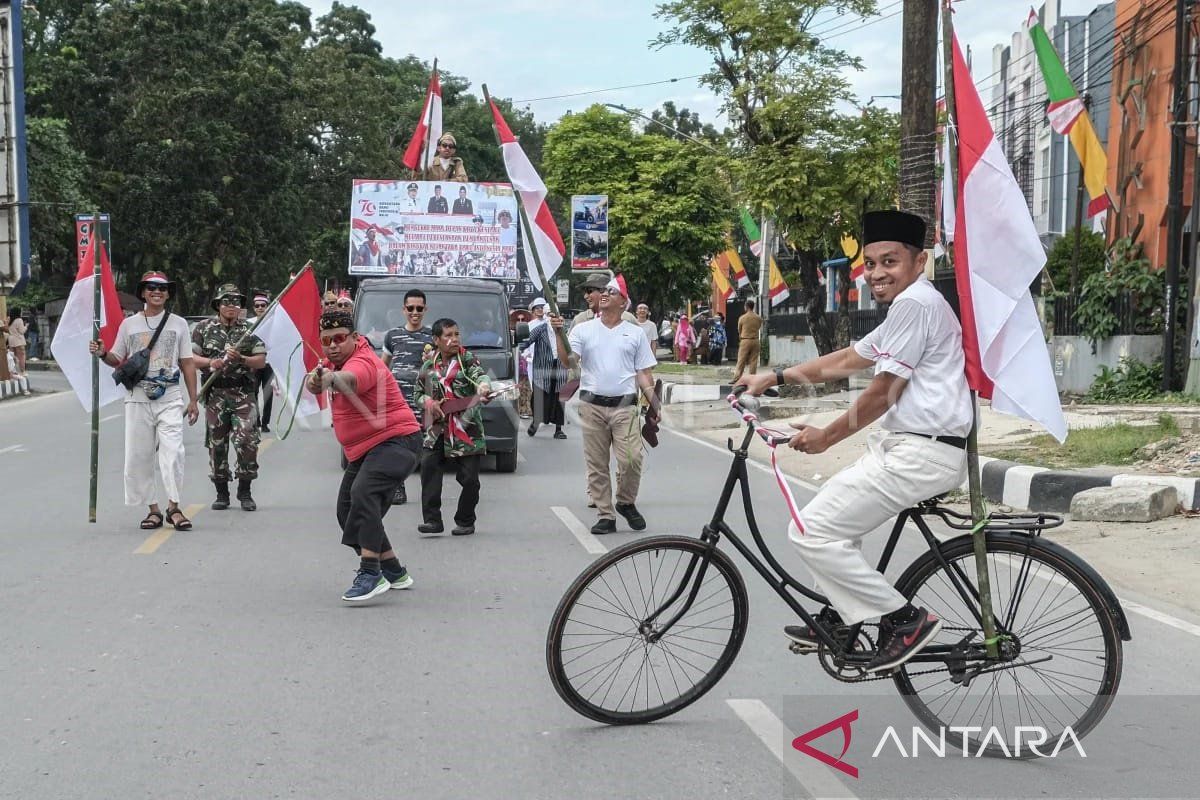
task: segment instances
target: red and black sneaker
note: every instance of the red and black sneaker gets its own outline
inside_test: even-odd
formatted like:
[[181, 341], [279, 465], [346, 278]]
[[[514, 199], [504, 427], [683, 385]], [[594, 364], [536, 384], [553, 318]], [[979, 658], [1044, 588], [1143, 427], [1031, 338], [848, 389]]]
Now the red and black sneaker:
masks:
[[[808, 654], [817, 650], [821, 642], [820, 638], [810, 625], [786, 625], [783, 632], [794, 644], [793, 651], [802, 654]], [[835, 630], [844, 624], [837, 612], [832, 607], [826, 606], [816, 615], [815, 621], [832, 636]]]
[[880, 628], [881, 634], [875, 657], [867, 667], [867, 672], [882, 672], [892, 670], [904, 664], [932, 641], [942, 627], [942, 621], [922, 608], [916, 610], [916, 617], [912, 621], [897, 623], [886, 617], [881, 620]]

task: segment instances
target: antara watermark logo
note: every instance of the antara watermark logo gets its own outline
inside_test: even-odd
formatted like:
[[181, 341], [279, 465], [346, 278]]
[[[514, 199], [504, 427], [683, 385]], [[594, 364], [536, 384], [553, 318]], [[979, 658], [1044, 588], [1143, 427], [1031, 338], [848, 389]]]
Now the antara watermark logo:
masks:
[[[940, 758], [957, 755], [961, 757], [980, 757], [986, 753], [1011, 758], [1027, 757], [1056, 758], [1065, 749], [1074, 750], [1082, 759], [1088, 756], [1072, 727], [1067, 727], [1055, 738], [1042, 726], [1015, 726], [1011, 728], [996, 726], [951, 726], [938, 728], [935, 734], [918, 725], [911, 726], [910, 735], [902, 737], [904, 729], [889, 725], [882, 733], [870, 757], [875, 758], [892, 750], [903, 758], [935, 757]], [[845, 760], [853, 738], [852, 724], [858, 721], [860, 712], [856, 709], [794, 738], [793, 748], [855, 779], [859, 778], [859, 769]], [[813, 746], [812, 742], [835, 731], [841, 731], [841, 750], [836, 756]]]

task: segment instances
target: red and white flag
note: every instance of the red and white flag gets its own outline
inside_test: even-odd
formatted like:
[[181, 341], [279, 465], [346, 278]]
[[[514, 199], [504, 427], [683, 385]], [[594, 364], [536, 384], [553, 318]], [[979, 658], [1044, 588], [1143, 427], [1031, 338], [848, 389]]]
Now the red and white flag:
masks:
[[[87, 348], [93, 337], [94, 290], [95, 284], [94, 268], [95, 246], [100, 245], [101, 267], [100, 281], [101, 291], [100, 337], [106, 350], [111, 349], [124, 316], [119, 301], [108, 254], [97, 236], [92, 235], [86, 247], [80, 250], [77, 275], [50, 346], [52, 355], [86, 411], [92, 412], [92, 363], [94, 359]], [[99, 368], [99, 403], [101, 407], [125, 396], [125, 389], [112, 379], [113, 368], [100, 361]]]
[[968, 383], [982, 397], [992, 399], [992, 409], [1037, 422], [1061, 442], [1066, 438], [1067, 430], [1043, 332], [1028, 289], [1047, 259], [1023, 195], [991, 127], [956, 38], [953, 47], [959, 173], [954, 244], [956, 281], [960, 303]]
[[[507, 173], [514, 189], [519, 192], [524, 210], [533, 228], [528, 231], [523, 218], [521, 222], [522, 236], [527, 248], [532, 247], [536, 252], [547, 281], [551, 278], [562, 262], [566, 249], [557, 226], [545, 201], [547, 193], [546, 187], [503, 118], [494, 100], [490, 100], [491, 108], [501, 143], [501, 147]], [[530, 264], [529, 277], [539, 291], [543, 288], [536, 269]]]
[[435, 67], [428, 89], [420, 120], [403, 158], [403, 164], [411, 170], [425, 169], [431, 166], [436, 155], [436, 145], [442, 134], [442, 97], [439, 76]]
[[294, 410], [294, 416], [303, 417], [320, 412], [322, 395], [315, 395], [305, 390], [304, 379], [316, 367], [321, 358], [321, 348], [319, 322], [322, 308], [321, 297], [311, 266], [306, 266], [292, 283], [280, 293], [276, 300], [258, 322], [254, 332], [266, 346], [268, 363], [274, 371], [275, 379], [288, 407]]

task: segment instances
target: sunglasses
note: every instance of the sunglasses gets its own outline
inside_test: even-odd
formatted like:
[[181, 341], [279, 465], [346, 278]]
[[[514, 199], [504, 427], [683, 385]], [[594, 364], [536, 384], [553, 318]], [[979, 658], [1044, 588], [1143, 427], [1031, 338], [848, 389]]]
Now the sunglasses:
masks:
[[342, 345], [351, 335], [347, 333], [340, 333], [329, 336], [321, 336], [321, 342], [324, 347], [329, 347], [335, 345]]
[[405, 307], [406, 311], [411, 312], [422, 312], [425, 310], [425, 306], [406, 305]]
[[348, 301], [339, 301], [336, 305], [341, 308], [347, 308], [352, 306], [352, 303]]
[[220, 299], [219, 304], [223, 306], [241, 307], [243, 302], [235, 298], [224, 297]]
[[336, 301], [325, 301], [323, 306], [329, 307], [337, 305]]
[[593, 287], [585, 287], [584, 292], [585, 295], [592, 292], [600, 292], [605, 290]]
[[439, 143], [439, 146], [445, 148], [454, 150], [456, 149], [456, 145], [448, 143]]
[[613, 296], [621, 296], [621, 290], [614, 288], [608, 288], [603, 290], [606, 295]]
[[164, 293], [168, 292], [168, 288], [165, 286], [161, 286], [147, 285], [144, 290], [148, 292], [155, 292]]
[[266, 307], [267, 303], [265, 302], [257, 301], [253, 303], [254, 308]]

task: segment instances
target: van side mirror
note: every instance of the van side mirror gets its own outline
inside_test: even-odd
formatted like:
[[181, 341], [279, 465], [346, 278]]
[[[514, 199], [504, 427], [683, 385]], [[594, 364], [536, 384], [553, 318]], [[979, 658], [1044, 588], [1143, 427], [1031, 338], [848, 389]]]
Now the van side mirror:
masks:
[[518, 322], [515, 327], [515, 343], [519, 344], [530, 339], [529, 325], [525, 322]]

